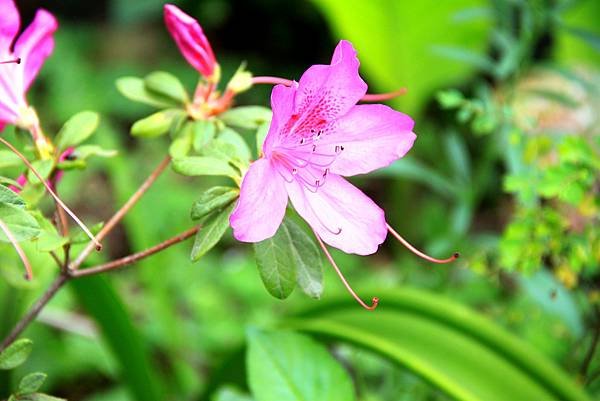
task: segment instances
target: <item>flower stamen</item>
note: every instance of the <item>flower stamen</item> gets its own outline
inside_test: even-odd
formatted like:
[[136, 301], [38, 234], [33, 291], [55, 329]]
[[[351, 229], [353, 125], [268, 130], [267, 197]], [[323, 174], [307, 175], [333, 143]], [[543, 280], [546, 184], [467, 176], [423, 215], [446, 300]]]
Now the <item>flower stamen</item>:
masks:
[[333, 267], [342, 282], [348, 291], [359, 304], [364, 308], [371, 311], [377, 308], [379, 302], [379, 298], [373, 297], [371, 301], [371, 305], [367, 305], [356, 293], [349, 284], [348, 282], [339, 268], [323, 242], [316, 232], [314, 233], [320, 246], [324, 252], [328, 260]]
[[0, 61], [0, 64], [12, 64], [12, 63], [16, 64], [20, 64], [21, 62], [21, 58], [17, 58], [15, 59], [4, 61]]
[[4, 139], [0, 137], [0, 142], [2, 143], [18, 156], [28, 168], [38, 179], [44, 186], [49, 193], [60, 207], [73, 219], [96, 246], [96, 250], [100, 251], [102, 249], [102, 245], [95, 237], [85, 225], [66, 205], [58, 196], [27, 159], [24, 155], [20, 153], [17, 149]]
[[360, 101], [367, 102], [376, 102], [388, 100], [407, 94], [407, 89], [403, 87], [395, 91], [379, 94], [367, 94], [362, 97]]
[[25, 268], [25, 279], [29, 281], [33, 278], [33, 274], [32, 270], [31, 265], [25, 253], [14, 236], [5, 222], [0, 219], [0, 228], [4, 233], [15, 249], [21, 260]]
[[408, 249], [413, 253], [425, 260], [435, 263], [442, 264], [449, 263], [459, 258], [460, 254], [456, 251], [451, 257], [444, 259], [437, 259], [425, 254], [417, 249], [395, 231], [390, 225], [386, 223], [386, 226], [389, 232], [400, 242]]

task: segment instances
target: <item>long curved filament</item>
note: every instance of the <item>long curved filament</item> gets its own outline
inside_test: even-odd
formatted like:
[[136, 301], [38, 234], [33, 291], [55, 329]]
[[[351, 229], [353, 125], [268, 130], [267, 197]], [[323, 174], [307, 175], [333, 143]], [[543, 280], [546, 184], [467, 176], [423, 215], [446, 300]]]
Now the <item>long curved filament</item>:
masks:
[[59, 206], [78, 224], [85, 233], [94, 243], [98, 251], [102, 249], [102, 245], [100, 243], [84, 224], [64, 203], [41, 176], [24, 155], [20, 153], [17, 149], [4, 139], [0, 137], [0, 142], [6, 146], [21, 159], [24, 163], [40, 181]]
[[459, 258], [460, 254], [458, 252], [454, 253], [451, 257], [444, 259], [440, 259], [434, 258], [420, 251], [413, 246], [399, 234], [388, 224], [386, 223], [387, 228], [390, 233], [400, 242], [408, 249], [415, 254], [420, 257], [431, 262], [441, 264], [449, 263]]
[[375, 297], [372, 298], [371, 305], [367, 305], [356, 293], [352, 288], [337, 265], [327, 248], [317, 233], [315, 231], [315, 235], [319, 244], [326, 256], [328, 260], [333, 267], [336, 272], [344, 285], [348, 291], [359, 304], [364, 308], [371, 311], [377, 308], [379, 302], [379, 298]]
[[12, 63], [16, 64], [20, 64], [21, 62], [21, 58], [17, 58], [15, 59], [3, 61], [0, 61], [0, 64], [12, 64]]
[[21, 260], [25, 268], [25, 279], [30, 281], [33, 277], [33, 273], [31, 265], [25, 253], [14, 236], [5, 222], [0, 219], [0, 228], [4, 233], [15, 249]]

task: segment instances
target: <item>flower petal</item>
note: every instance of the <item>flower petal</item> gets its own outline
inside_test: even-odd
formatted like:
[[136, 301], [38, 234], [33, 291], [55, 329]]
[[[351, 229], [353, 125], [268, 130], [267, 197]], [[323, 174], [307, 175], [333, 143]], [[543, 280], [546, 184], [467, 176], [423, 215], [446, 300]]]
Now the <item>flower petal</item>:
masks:
[[358, 74], [359, 62], [351, 42], [341, 40], [335, 50], [330, 65], [313, 65], [304, 73], [300, 79], [296, 96], [294, 113], [299, 115], [299, 121], [295, 124], [296, 130], [300, 130], [302, 125], [312, 128], [316, 128], [324, 122], [333, 120], [343, 115], [363, 97], [367, 90], [367, 85]]
[[57, 21], [53, 15], [42, 9], [37, 11], [33, 21], [20, 36], [15, 45], [14, 55], [22, 58], [23, 70], [22, 93], [27, 90], [38, 73], [47, 57], [52, 53], [54, 46], [53, 34], [58, 26]]
[[216, 60], [210, 44], [203, 31], [199, 23], [192, 17], [186, 14], [176, 6], [171, 4], [164, 5], [164, 18], [167, 29], [175, 41], [182, 54], [188, 62], [192, 66], [203, 75], [208, 78], [213, 74], [216, 64]]
[[9, 50], [15, 37], [19, 30], [20, 24], [20, 15], [13, 0], [0, 0], [0, 54], [4, 57], [9, 54]]
[[263, 153], [268, 156], [274, 144], [278, 141], [278, 137], [281, 131], [293, 113], [294, 101], [297, 89], [297, 83], [294, 82], [291, 88], [281, 84], [275, 86], [272, 91], [271, 98], [271, 106], [273, 113], [271, 122], [268, 133], [263, 144]]
[[405, 155], [414, 143], [416, 136], [412, 131], [414, 123], [410, 117], [394, 110], [384, 105], [377, 104], [373, 105], [357, 105], [344, 116], [334, 123], [335, 127], [317, 143], [317, 151], [328, 153], [338, 151], [338, 156], [329, 168], [332, 173], [348, 176], [367, 173], [386, 166]]
[[285, 184], [291, 201], [295, 209], [309, 224], [326, 243], [347, 253], [353, 253], [361, 255], [368, 255], [376, 252], [378, 247], [385, 239], [387, 232], [384, 212], [368, 197], [364, 193], [341, 177], [331, 173], [322, 187], [318, 188], [316, 192], [310, 191], [297, 180]]
[[230, 224], [233, 229], [233, 235], [237, 240], [245, 242], [258, 242], [273, 236], [277, 230], [283, 219], [287, 203], [287, 195], [282, 177], [277, 172], [269, 159], [262, 158], [252, 163], [242, 182], [239, 200], [234, 211], [230, 217]]

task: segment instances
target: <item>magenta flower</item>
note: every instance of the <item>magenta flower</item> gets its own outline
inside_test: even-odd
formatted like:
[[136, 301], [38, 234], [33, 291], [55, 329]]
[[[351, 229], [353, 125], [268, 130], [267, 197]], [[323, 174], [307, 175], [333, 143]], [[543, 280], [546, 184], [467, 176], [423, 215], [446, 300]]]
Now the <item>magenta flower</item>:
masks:
[[235, 238], [245, 242], [258, 242], [274, 235], [283, 219], [289, 197], [296, 211], [304, 218], [319, 237], [328, 244], [349, 253], [365, 255], [374, 253], [387, 236], [387, 227], [384, 212], [372, 200], [342, 177], [366, 173], [386, 166], [405, 155], [412, 146], [416, 136], [412, 131], [413, 123], [411, 118], [384, 105], [359, 105], [355, 104], [366, 94], [367, 86], [358, 73], [359, 62], [351, 43], [342, 40], [336, 48], [330, 65], [314, 65], [305, 72], [298, 83], [294, 82], [292, 86], [276, 85], [270, 97], [274, 116], [263, 146], [263, 157], [252, 164], [243, 179], [238, 203], [230, 219]]
[[33, 21], [17, 39], [16, 36], [20, 27], [20, 16], [13, 0], [0, 0], [0, 60], [16, 60], [20, 59], [20, 63], [12, 63], [0, 65], [0, 131], [7, 124], [20, 124], [27, 125], [29, 119], [34, 118], [25, 99], [25, 94], [48, 56], [52, 53], [54, 45], [53, 34], [58, 25], [53, 15], [42, 9], [38, 10]]
[[198, 22], [174, 5], [167, 3], [164, 7], [164, 19], [168, 30], [175, 41], [185, 59], [209, 81], [219, 80], [213, 74], [218, 74], [218, 66], [210, 44]]

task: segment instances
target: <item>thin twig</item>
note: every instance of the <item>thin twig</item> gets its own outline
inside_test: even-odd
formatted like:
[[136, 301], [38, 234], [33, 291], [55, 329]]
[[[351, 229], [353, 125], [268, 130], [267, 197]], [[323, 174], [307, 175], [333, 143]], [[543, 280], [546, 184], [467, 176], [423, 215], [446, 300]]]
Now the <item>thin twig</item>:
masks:
[[4, 340], [0, 346], [0, 352], [10, 345], [35, 318], [43, 308], [69, 279], [69, 277], [65, 274], [61, 273], [54, 281], [46, 291], [23, 317], [19, 321], [10, 333]]
[[12, 244], [20, 258], [25, 268], [26, 273], [25, 278], [30, 281], [33, 277], [33, 273], [32, 270], [31, 265], [25, 253], [14, 236], [10, 230], [10, 228], [6, 225], [4, 221], [0, 219], [0, 228], [4, 233], [8, 239]]
[[[117, 224], [151, 186], [170, 163], [171, 157], [167, 155], [138, 189], [129, 199], [113, 216], [103, 227], [97, 235], [96, 237], [100, 242], [106, 237]], [[90, 242], [79, 255], [73, 263], [69, 265], [69, 270], [77, 270], [94, 249], [94, 244]]]
[[103, 264], [93, 267], [85, 269], [74, 271], [71, 272], [71, 276], [75, 278], [82, 277], [119, 269], [132, 264], [138, 261], [148, 257], [169, 247], [185, 240], [194, 235], [198, 232], [198, 227], [194, 227], [174, 237], [152, 247], [134, 254]]

